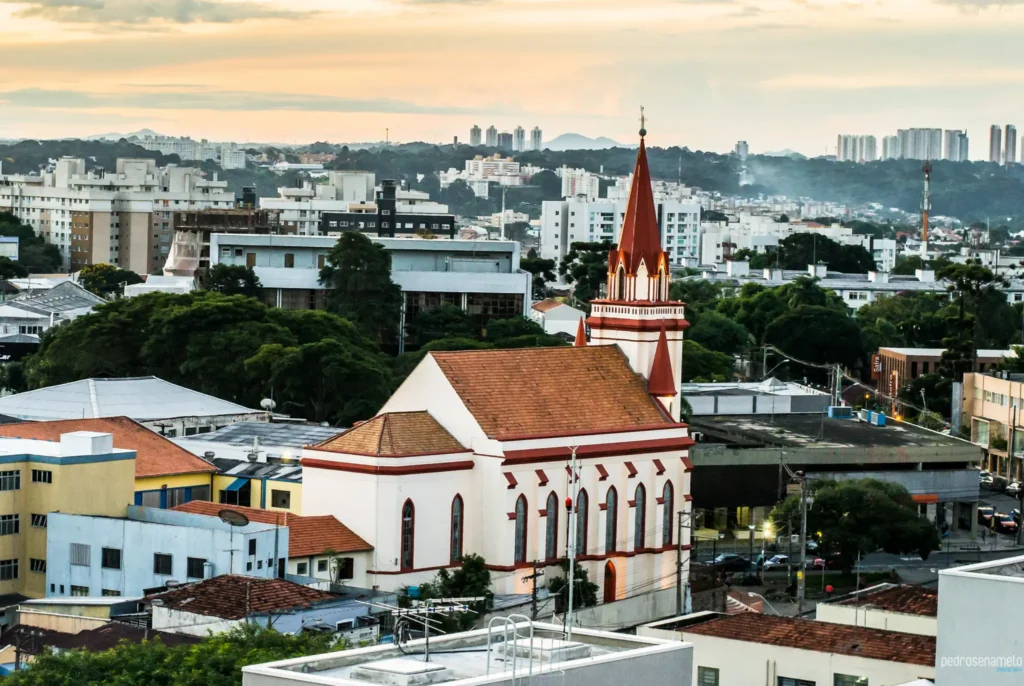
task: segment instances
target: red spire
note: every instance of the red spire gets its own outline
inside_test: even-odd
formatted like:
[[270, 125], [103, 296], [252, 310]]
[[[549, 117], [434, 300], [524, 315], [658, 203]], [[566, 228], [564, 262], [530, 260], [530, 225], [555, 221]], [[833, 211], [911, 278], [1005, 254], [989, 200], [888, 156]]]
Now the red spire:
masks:
[[661, 397], [670, 396], [675, 396], [677, 392], [667, 342], [666, 329], [663, 322], [660, 332], [651, 370], [648, 381], [648, 391], [650, 395]]
[[627, 273], [635, 274], [642, 259], [645, 263], [649, 274], [656, 274], [662, 250], [659, 229], [644, 140], [642, 136], [633, 176], [631, 188], [617, 251], [625, 254]]
[[579, 321], [578, 327], [574, 344], [575, 347], [585, 347], [587, 343], [586, 331], [583, 317], [581, 317]]

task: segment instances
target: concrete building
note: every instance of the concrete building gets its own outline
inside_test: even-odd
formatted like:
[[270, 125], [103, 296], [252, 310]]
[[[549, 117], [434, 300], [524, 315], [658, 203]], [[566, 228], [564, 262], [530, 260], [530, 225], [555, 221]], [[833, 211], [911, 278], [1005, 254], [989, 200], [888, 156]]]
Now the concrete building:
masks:
[[23, 292], [5, 300], [0, 306], [0, 332], [7, 334], [18, 334], [38, 336], [52, 327], [91, 312], [94, 307], [107, 301], [83, 288], [75, 282], [65, 281], [45, 290]]
[[[573, 242], [613, 242], [627, 212], [627, 199], [615, 200], [610, 199], [591, 201], [578, 197], [558, 201], [544, 201], [542, 205], [541, 232], [541, 257], [561, 263]], [[698, 200], [659, 198], [655, 200], [656, 219], [671, 266], [685, 265], [688, 260], [694, 260], [700, 256], [700, 205]]]
[[1018, 410], [1024, 406], [1024, 375], [1011, 373], [991, 372], [964, 374], [962, 386], [962, 426], [970, 430], [971, 441], [986, 451], [982, 466], [994, 474], [1004, 476], [1010, 482], [1024, 480], [1022, 465], [1024, 458], [1024, 413]]
[[818, 603], [815, 608], [815, 619], [818, 621], [935, 637], [938, 633], [938, 590], [930, 587], [884, 583], [851, 593], [847, 596], [830, 602]]
[[839, 135], [837, 141], [836, 157], [838, 162], [851, 162], [862, 163], [873, 162], [877, 160], [877, 139], [870, 135]]
[[[392, 256], [392, 280], [402, 288], [405, 299], [404, 319], [409, 322], [422, 310], [448, 303], [454, 304], [470, 312], [481, 324], [492, 318], [504, 318], [528, 315], [532, 283], [530, 274], [520, 269], [520, 245], [510, 241], [435, 240], [407, 238], [378, 238], [374, 241], [384, 246]], [[337, 241], [331, 236], [253, 236], [216, 234], [211, 238], [212, 264], [250, 265], [262, 282], [265, 301], [272, 306], [294, 309], [323, 309], [326, 297], [324, 286], [319, 283], [319, 271], [326, 263], [326, 257]]]
[[132, 499], [135, 455], [133, 451], [114, 448], [112, 435], [92, 432], [70, 432], [60, 436], [59, 441], [6, 438], [0, 440], [0, 593], [39, 597], [46, 595], [47, 547], [47, 522], [49, 513], [57, 512], [115, 517], [123, 516]]
[[424, 656], [426, 646], [423, 640], [402, 641], [402, 645], [380, 645], [243, 667], [242, 686], [364, 686], [369, 683], [385, 683], [406, 686], [423, 683], [444, 683], [453, 686], [514, 686], [526, 680], [557, 679], [561, 686], [616, 686], [636, 679], [638, 674], [652, 683], [694, 686], [698, 683], [691, 678], [694, 656], [691, 644], [589, 629], [573, 629], [571, 640], [567, 640], [561, 624], [531, 623], [516, 617], [495, 626], [507, 627], [508, 638], [504, 640], [504, 629], [492, 631], [486, 629], [429, 637], [429, 663]]
[[143, 274], [151, 273], [167, 260], [174, 228], [174, 211], [234, 207], [235, 196], [227, 190], [227, 182], [207, 178], [199, 169], [180, 167], [157, 168], [153, 159], [118, 159], [115, 172], [86, 171], [85, 159], [63, 158], [55, 163], [54, 170], [40, 175], [0, 175], [0, 211], [11, 212], [48, 242], [58, 247], [63, 255], [65, 269], [76, 271], [89, 264], [108, 263]]
[[909, 129], [902, 129], [897, 132], [899, 142], [900, 158], [918, 160], [937, 160], [942, 158], [942, 150], [943, 136], [942, 129], [934, 128], [913, 128]]
[[470, 178], [482, 178], [486, 179], [503, 176], [518, 176], [520, 172], [520, 163], [509, 157], [502, 157], [499, 153], [488, 157], [478, 156], [465, 162], [465, 171]]
[[531, 307], [530, 318], [542, 326], [546, 334], [555, 335], [561, 334], [567, 338], [575, 339], [580, 321], [586, 318], [586, 313], [567, 304], [552, 298], [533, 303]]
[[691, 407], [691, 417], [722, 415], [768, 415], [798, 413], [809, 413], [820, 414], [827, 411], [831, 398], [828, 393], [794, 382], [783, 382], [773, 377], [760, 382], [733, 382], [683, 383], [680, 391]]
[[219, 513], [226, 509], [241, 513], [252, 522], [287, 527], [289, 542], [287, 557], [287, 575], [291, 580], [303, 583], [307, 580], [325, 581], [337, 585], [345, 585], [354, 588], [370, 588], [367, 572], [372, 568], [372, 546], [355, 534], [341, 522], [331, 515], [304, 517], [289, 513], [208, 502], [194, 501], [176, 507], [176, 511], [190, 513], [218, 521]]
[[152, 377], [88, 379], [29, 391], [0, 398], [0, 414], [31, 422], [53, 420], [110, 417], [128, 417], [165, 436], [192, 435], [236, 422], [250, 420], [269, 421], [269, 413], [247, 408]]
[[0, 236], [0, 257], [4, 257], [16, 261], [19, 259], [19, 253], [20, 239], [16, 236]]
[[992, 125], [990, 128], [989, 153], [989, 161], [998, 164], [1002, 163], [1002, 135], [1000, 125]]
[[901, 153], [900, 155], [899, 137], [897, 136], [891, 135], [883, 137], [882, 160], [900, 159]]
[[539, 151], [543, 150], [543, 134], [541, 128], [536, 125], [531, 131], [531, 135], [530, 150]]
[[278, 211], [252, 209], [256, 205], [255, 188], [243, 189], [243, 207], [237, 208], [175, 213], [175, 233], [170, 252], [163, 269], [164, 276], [179, 277], [195, 277], [197, 273], [204, 274], [210, 269], [209, 241], [212, 233], [247, 233], [258, 234], [281, 233], [283, 229]]
[[319, 235], [329, 235], [352, 231], [358, 231], [381, 237], [394, 237], [398, 235], [417, 235], [425, 237], [455, 237], [456, 227], [455, 216], [449, 213], [447, 205], [432, 202], [426, 192], [399, 190], [394, 180], [384, 180], [376, 194], [375, 202], [371, 205], [350, 205], [347, 211], [325, 211], [321, 214]]
[[1015, 126], [1009, 124], [1005, 126], [1004, 140], [1005, 148], [1003, 156], [1003, 163], [1008, 165], [1017, 163], [1017, 131]]
[[486, 131], [486, 140], [485, 142], [487, 147], [498, 147], [498, 132], [495, 126], [491, 125]]
[[508, 132], [500, 132], [497, 136], [497, 148], [504, 151], [509, 152], [513, 151], [514, 147], [514, 138], [512, 133]]
[[194, 500], [210, 500], [213, 477], [216, 469], [213, 465], [181, 448], [155, 431], [129, 418], [116, 416], [107, 418], [36, 421], [0, 425], [0, 436], [47, 441], [59, 441], [62, 434], [82, 431], [112, 435], [115, 447], [132, 451], [136, 454], [133, 503], [151, 508], [166, 508]]
[[946, 130], [944, 133], [944, 152], [943, 159], [948, 161], [961, 162], [970, 160], [969, 153], [969, 142], [967, 134], [965, 130]]
[[145, 597], [152, 613], [152, 629], [159, 631], [202, 636], [224, 632], [245, 624], [255, 624], [265, 627], [271, 626], [280, 633], [293, 634], [308, 628], [337, 631], [355, 628], [360, 619], [369, 616], [369, 608], [367, 604], [281, 579], [265, 579], [244, 575], [224, 575]]
[[[883, 347], [878, 350], [877, 370], [879, 390], [889, 395], [895, 396], [898, 390], [924, 374], [937, 373], [939, 369], [942, 355], [945, 351], [941, 348], [911, 348]], [[1004, 361], [1006, 357], [1015, 355], [1012, 350], [978, 349], [974, 367], [976, 371], [983, 372], [994, 368]]]
[[886, 686], [904, 685], [921, 677], [935, 678], [936, 641], [933, 637], [748, 612], [728, 616], [707, 612], [665, 620], [638, 628], [638, 636], [681, 641], [694, 646], [692, 682], [699, 686], [749, 686], [766, 683], [775, 686], [811, 686], [815, 684], [841, 686], [863, 686], [867, 684]]
[[563, 198], [570, 199], [576, 198], [581, 196], [590, 202], [596, 202], [600, 195], [600, 180], [598, 176], [583, 169], [568, 168], [564, 166], [555, 172], [561, 178], [562, 186], [561, 194]]
[[259, 208], [275, 213], [277, 222], [284, 233], [304, 235], [317, 235], [322, 229], [322, 214], [330, 212], [360, 211], [375, 212], [375, 175], [371, 172], [333, 171], [327, 173], [327, 184], [304, 184], [301, 188], [280, 187], [276, 198], [259, 198]]
[[120, 596], [139, 597], [167, 587], [168, 583], [185, 583], [227, 574], [244, 574], [248, 577], [268, 579], [284, 576], [288, 557], [289, 533], [287, 526], [251, 522], [242, 526], [233, 526], [215, 517], [129, 505], [126, 516], [102, 517], [54, 512], [48, 515], [46, 554], [47, 596]]
[[748, 156], [749, 152], [749, 146], [746, 140], [741, 140], [736, 143], [734, 150], [734, 154], [738, 156], [739, 158], [744, 159]]
[[526, 132], [524, 128], [518, 125], [513, 132], [513, 143], [512, 150], [516, 152], [522, 152], [526, 150]]
[[1024, 557], [1013, 557], [953, 568], [939, 571], [938, 637], [935, 660], [936, 672], [936, 686], [1015, 686], [1021, 682], [1024, 663], [1020, 648], [1019, 609], [1024, 602]]
[[474, 125], [470, 130], [470, 145], [474, 147], [479, 147], [482, 143], [482, 130], [478, 125]]
[[156, 151], [166, 155], [178, 155], [182, 161], [213, 161], [219, 164], [224, 170], [239, 169], [244, 169], [246, 165], [245, 150], [240, 148], [236, 143], [213, 143], [204, 139], [197, 141], [187, 137], [146, 136], [136, 143], [147, 150]]

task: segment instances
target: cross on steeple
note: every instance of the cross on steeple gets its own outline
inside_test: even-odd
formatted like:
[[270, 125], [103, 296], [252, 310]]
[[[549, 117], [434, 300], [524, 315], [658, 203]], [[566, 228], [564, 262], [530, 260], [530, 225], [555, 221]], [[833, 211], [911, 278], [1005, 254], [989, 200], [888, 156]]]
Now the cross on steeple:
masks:
[[645, 111], [644, 106], [641, 106], [640, 109], [641, 116], [640, 117], [641, 128], [639, 134], [643, 138], [646, 134], [646, 122]]

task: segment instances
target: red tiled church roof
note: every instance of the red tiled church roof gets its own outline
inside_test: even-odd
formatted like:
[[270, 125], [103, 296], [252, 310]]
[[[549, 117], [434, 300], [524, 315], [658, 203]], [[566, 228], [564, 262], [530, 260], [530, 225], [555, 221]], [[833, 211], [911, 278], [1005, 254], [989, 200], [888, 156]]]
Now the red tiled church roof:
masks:
[[314, 449], [331, 452], [371, 456], [398, 457], [413, 455], [455, 453], [468, 451], [457, 440], [426, 411], [391, 412], [378, 415], [334, 437], [315, 445]]
[[641, 140], [633, 174], [632, 183], [619, 242], [616, 253], [625, 257], [627, 274], [636, 274], [642, 260], [645, 263], [648, 273], [654, 275], [658, 270], [659, 262], [663, 254], [660, 238], [660, 233], [651, 182], [644, 139]]
[[648, 382], [648, 391], [652, 396], [670, 397], [676, 395], [676, 389], [671, 361], [669, 353], [665, 326], [662, 324], [650, 374]]

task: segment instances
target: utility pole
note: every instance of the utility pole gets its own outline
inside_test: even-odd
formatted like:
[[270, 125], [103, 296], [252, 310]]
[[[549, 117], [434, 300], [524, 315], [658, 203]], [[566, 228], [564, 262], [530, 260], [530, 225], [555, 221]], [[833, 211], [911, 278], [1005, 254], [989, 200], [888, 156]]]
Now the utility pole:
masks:
[[684, 526], [684, 511], [678, 511], [677, 520], [678, 522], [676, 576], [676, 608], [677, 616], [682, 615], [684, 610], [683, 583], [683, 562], [682, 558], [683, 550], [683, 546], [682, 542]]
[[571, 446], [570, 479], [569, 491], [572, 495], [568, 499], [569, 511], [568, 516], [570, 523], [570, 535], [567, 541], [568, 575], [568, 600], [565, 618], [566, 638], [568, 642], [572, 640], [574, 587], [575, 582], [574, 573], [576, 554], [577, 537], [576, 533], [578, 528], [577, 521], [578, 514], [577, 509], [579, 482], [577, 462], [577, 446]]
[[797, 472], [797, 475], [800, 480], [801, 488], [801, 498], [800, 502], [801, 514], [801, 529], [800, 544], [801, 548], [800, 563], [800, 570], [798, 570], [798, 586], [797, 590], [798, 600], [798, 617], [802, 616], [805, 596], [806, 574], [807, 521], [807, 481], [804, 472]]
[[538, 616], [538, 606], [537, 579], [545, 574], [543, 570], [538, 570], [538, 562], [534, 561], [532, 564], [533, 571], [531, 575], [524, 577], [523, 581], [532, 580], [531, 601], [531, 619], [536, 620]]
[[792, 550], [792, 514], [789, 514], [787, 520], [786, 534], [788, 541], [787, 568], [787, 588], [791, 578]]

